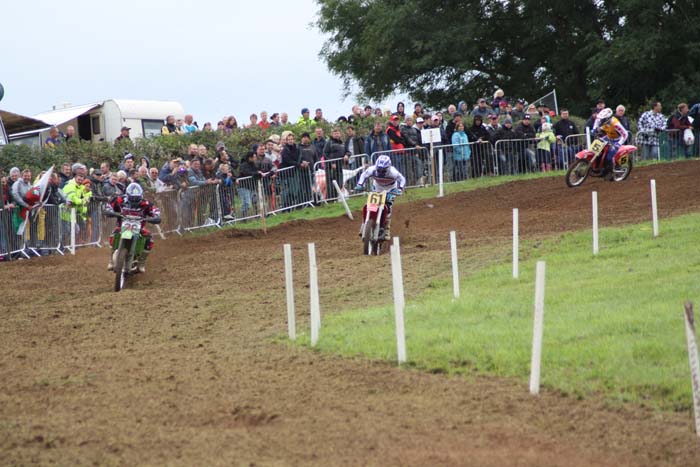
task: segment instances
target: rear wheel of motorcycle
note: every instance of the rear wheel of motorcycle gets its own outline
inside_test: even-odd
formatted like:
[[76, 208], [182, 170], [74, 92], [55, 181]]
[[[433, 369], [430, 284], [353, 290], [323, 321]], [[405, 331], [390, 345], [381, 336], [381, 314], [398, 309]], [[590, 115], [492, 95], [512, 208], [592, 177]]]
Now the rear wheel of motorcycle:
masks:
[[115, 279], [114, 286], [114, 291], [118, 292], [125, 286], [126, 278], [126, 267], [125, 263], [128, 252], [126, 248], [122, 248], [118, 250], [118, 251], [116, 260], [114, 264]]
[[376, 226], [376, 221], [370, 218], [364, 225], [362, 234], [363, 246], [363, 254], [368, 255], [372, 255], [373, 251], [374, 242], [371, 241], [374, 230]]
[[590, 162], [584, 159], [577, 159], [572, 163], [567, 171], [566, 176], [566, 182], [567, 186], [572, 187], [576, 187], [581, 185], [589, 175], [591, 166], [590, 167]]
[[619, 169], [613, 169], [613, 180], [617, 182], [625, 180], [630, 174], [632, 170], [633, 164], [633, 160], [631, 155], [627, 155], [627, 160], [626, 164], [621, 164]]

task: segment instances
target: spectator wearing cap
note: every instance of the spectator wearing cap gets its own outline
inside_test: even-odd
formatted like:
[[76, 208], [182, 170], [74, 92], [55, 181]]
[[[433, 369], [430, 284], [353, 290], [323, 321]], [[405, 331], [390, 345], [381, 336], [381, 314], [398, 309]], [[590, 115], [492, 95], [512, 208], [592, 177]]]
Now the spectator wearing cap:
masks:
[[276, 113], [276, 112], [272, 114], [270, 118], [270, 126], [273, 127], [277, 127], [281, 126], [279, 113]]
[[446, 125], [444, 125], [439, 114], [436, 114], [432, 116], [431, 115], [430, 124], [425, 124], [426, 127], [434, 128], [438, 128], [440, 130], [441, 142], [443, 144], [448, 144], [451, 138], [447, 138]]
[[310, 118], [310, 113], [309, 109], [305, 107], [301, 109], [301, 117], [296, 124], [297, 128], [301, 131], [305, 131], [309, 132], [316, 127], [316, 122]]
[[119, 143], [123, 141], [131, 141], [130, 136], [130, 132], [131, 128], [126, 126], [122, 126], [120, 131], [120, 135], [115, 139], [115, 143]]
[[[519, 145], [519, 164], [517, 169], [517, 173], [530, 172], [533, 170], [535, 161], [535, 153], [529, 148], [530, 144], [528, 142], [524, 142]], [[526, 114], [521, 122], [515, 127], [515, 133], [518, 140], [534, 140], [536, 137], [536, 132], [533, 125], [531, 123], [532, 116], [530, 114]]]
[[486, 100], [487, 99], [481, 98], [478, 101], [477, 105], [471, 112], [472, 117], [477, 117], [477, 116], [481, 117], [482, 122], [487, 118], [490, 113], [492, 113], [492, 109], [488, 107]]
[[500, 126], [498, 122], [499, 118], [497, 114], [491, 113], [489, 116], [489, 120], [485, 127], [489, 135], [489, 141], [491, 141], [493, 137], [500, 128]]
[[511, 117], [506, 117], [500, 127], [492, 137], [491, 141], [495, 148], [500, 174], [515, 174], [514, 169], [518, 161], [520, 148], [518, 143], [506, 143], [496, 144], [500, 141], [508, 141], [518, 139], [513, 126], [513, 121]]
[[266, 130], [270, 127], [270, 121], [268, 121], [268, 115], [267, 111], [261, 111], [260, 114], [260, 118], [258, 124], [258, 125], [261, 129]]
[[388, 135], [391, 147], [391, 150], [398, 150], [406, 148], [406, 141], [404, 137], [401, 132], [399, 125], [400, 119], [401, 118], [399, 114], [395, 112], [390, 118], [386, 133]]
[[119, 166], [118, 170], [122, 170], [128, 173], [129, 171], [133, 169], [135, 164], [134, 155], [128, 152], [124, 155], [124, 158]]
[[514, 124], [520, 121], [524, 118], [525, 114], [525, 109], [524, 107], [526, 103], [524, 99], [518, 99], [515, 104], [515, 108], [512, 109], [511, 114]]

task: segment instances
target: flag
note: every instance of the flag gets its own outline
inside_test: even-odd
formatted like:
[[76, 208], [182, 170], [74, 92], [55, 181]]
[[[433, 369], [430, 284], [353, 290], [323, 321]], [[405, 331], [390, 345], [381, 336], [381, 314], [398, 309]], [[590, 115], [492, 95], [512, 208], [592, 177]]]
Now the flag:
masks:
[[15, 211], [18, 217], [17, 221], [18, 225], [17, 230], [17, 235], [23, 235], [29, 219], [29, 214], [33, 207], [38, 206], [41, 202], [47, 190], [51, 175], [53, 172], [54, 168], [53, 166], [43, 174], [34, 184], [25, 196], [25, 201], [29, 206], [29, 208], [23, 207], [18, 211]]

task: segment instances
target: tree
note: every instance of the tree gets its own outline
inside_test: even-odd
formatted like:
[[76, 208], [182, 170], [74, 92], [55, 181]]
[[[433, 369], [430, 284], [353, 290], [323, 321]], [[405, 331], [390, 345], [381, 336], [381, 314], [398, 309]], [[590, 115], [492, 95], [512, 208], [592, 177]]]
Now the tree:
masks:
[[578, 114], [586, 115], [596, 98], [603, 97], [609, 102], [641, 106], [655, 96], [679, 96], [697, 84], [700, 77], [699, 47], [700, 31], [698, 0], [682, 2], [655, 0], [563, 0], [556, 2], [521, 0], [502, 2], [491, 0], [382, 0], [316, 0], [320, 8], [317, 28], [330, 35], [320, 53], [330, 69], [344, 80], [346, 91], [355, 82], [366, 97], [380, 100], [395, 92], [408, 93], [412, 99], [439, 108], [463, 100], [473, 102], [479, 97], [490, 97], [496, 88], [502, 87], [508, 96], [533, 99], [556, 88], [559, 100]]

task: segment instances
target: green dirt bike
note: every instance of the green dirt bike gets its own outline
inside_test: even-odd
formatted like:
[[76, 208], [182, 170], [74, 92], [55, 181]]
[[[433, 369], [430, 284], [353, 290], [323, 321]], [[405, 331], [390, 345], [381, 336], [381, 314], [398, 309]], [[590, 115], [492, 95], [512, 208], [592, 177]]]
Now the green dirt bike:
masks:
[[121, 225], [119, 232], [115, 233], [113, 239], [113, 258], [115, 278], [114, 287], [114, 291], [118, 292], [124, 288], [128, 277], [139, 272], [138, 266], [144, 252], [146, 244], [146, 239], [141, 232], [141, 225], [143, 221], [154, 223], [159, 223], [161, 219], [144, 218], [140, 216], [127, 215], [123, 215]]

